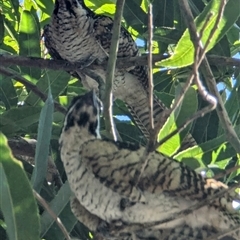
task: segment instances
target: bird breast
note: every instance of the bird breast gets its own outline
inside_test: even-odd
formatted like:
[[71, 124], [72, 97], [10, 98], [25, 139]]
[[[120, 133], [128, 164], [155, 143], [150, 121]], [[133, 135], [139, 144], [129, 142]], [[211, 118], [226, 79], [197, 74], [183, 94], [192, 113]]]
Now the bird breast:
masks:
[[91, 64], [94, 60], [98, 59], [101, 61], [106, 58], [106, 54], [97, 42], [93, 34], [94, 29], [93, 28], [94, 21], [87, 16], [82, 8], [77, 8], [78, 13], [75, 18], [71, 13], [60, 8], [57, 15], [53, 15], [50, 25], [52, 29], [50, 29], [52, 37], [56, 49], [61, 57], [66, 60], [73, 63], [79, 62], [84, 64], [85, 66]]

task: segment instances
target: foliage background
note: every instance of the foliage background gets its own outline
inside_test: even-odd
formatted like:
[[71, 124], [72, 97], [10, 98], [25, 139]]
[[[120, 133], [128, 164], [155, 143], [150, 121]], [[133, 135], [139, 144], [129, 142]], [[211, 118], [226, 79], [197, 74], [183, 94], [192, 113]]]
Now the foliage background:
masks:
[[[30, 180], [34, 187], [49, 204], [51, 208], [60, 218], [72, 237], [83, 239], [90, 238], [89, 232], [82, 224], [77, 221], [71, 212], [69, 204], [70, 191], [58, 152], [58, 140], [65, 115], [53, 108], [53, 101], [59, 102], [62, 106], [67, 106], [73, 97], [86, 91], [78, 80], [71, 77], [67, 72], [28, 67], [21, 67], [13, 64], [3, 68], [11, 71], [13, 76], [6, 76], [0, 63], [0, 129], [7, 139], [1, 134], [0, 143], [1, 152], [0, 169], [0, 176], [1, 180], [0, 189], [0, 234], [2, 239], [16, 239], [37, 239], [39, 233], [39, 238], [50, 239], [64, 239], [64, 236], [52, 218], [41, 205], [37, 206], [31, 190]], [[154, 68], [154, 79], [155, 93], [167, 106], [171, 106], [172, 101], [178, 92], [182, 82], [186, 81], [191, 68], [189, 64], [192, 58], [188, 54], [190, 39], [182, 37], [186, 28], [180, 12], [177, 0], [153, 0], [154, 30], [154, 54], [163, 53], [170, 54], [174, 52], [176, 48], [181, 57], [171, 60], [167, 68]], [[53, 9], [53, 0], [25, 0], [20, 3], [16, 0], [0, 0], [0, 54], [50, 58], [46, 53], [41, 35], [43, 26], [48, 23]], [[208, 176], [214, 176], [240, 164], [240, 157], [227, 141], [220, 124], [217, 115], [214, 111], [195, 121], [185, 132], [190, 131], [198, 143], [197, 146], [175, 155], [175, 160], [182, 161], [198, 171], [205, 171]], [[240, 66], [239, 62], [234, 66], [229, 64], [221, 65], [218, 61], [210, 62], [212, 70], [221, 90], [221, 95], [225, 103], [226, 109], [239, 137], [240, 135]], [[218, 31], [212, 44], [212, 48], [207, 54], [229, 59], [240, 52], [239, 28], [240, 24], [240, 0], [229, 0], [224, 31]], [[146, 53], [147, 23], [147, 0], [128, 0], [125, 5], [123, 17], [123, 24], [137, 41], [142, 53]], [[134, 124], [123, 102], [116, 100], [114, 104], [114, 115], [117, 128], [123, 140], [145, 144], [145, 140]], [[180, 109], [177, 119], [170, 119], [160, 134], [165, 135], [187, 116], [206, 105], [193, 86], [188, 92]], [[115, 10], [115, 0], [85, 0], [86, 4], [93, 10], [100, 14], [105, 14], [112, 17]], [[208, 2], [212, 4], [209, 9], [213, 11], [219, 1], [189, 0], [194, 17], [200, 16]], [[172, 155], [175, 149], [179, 146], [181, 137], [178, 135], [169, 142], [162, 146], [160, 150], [168, 155]], [[240, 181], [240, 169], [229, 174], [222, 175], [221, 180], [229, 184]], [[19, 76], [36, 86], [48, 98], [45, 106], [40, 95], [35, 94], [32, 88], [25, 85], [19, 80]], [[25, 137], [29, 139], [38, 139], [35, 155], [35, 143], [28, 142], [29, 146], [24, 148], [20, 137]], [[46, 172], [51, 172], [51, 166], [48, 161], [52, 161], [54, 176], [49, 186], [45, 178]], [[14, 155], [22, 164], [14, 158], [9, 150], [7, 140], [12, 149]], [[126, 121], [119, 120], [119, 115], [129, 116]], [[32, 163], [35, 156], [36, 165], [34, 173]], [[104, 135], [104, 124], [102, 124], [102, 132]], [[202, 78], [203, 83], [207, 80]]]

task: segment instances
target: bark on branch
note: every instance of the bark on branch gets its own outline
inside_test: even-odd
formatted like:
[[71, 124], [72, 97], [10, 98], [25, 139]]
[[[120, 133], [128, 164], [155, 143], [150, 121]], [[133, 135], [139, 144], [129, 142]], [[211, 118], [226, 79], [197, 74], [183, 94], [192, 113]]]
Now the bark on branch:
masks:
[[[34, 57], [26, 57], [14, 55], [4, 55], [0, 54], [0, 62], [2, 66], [8, 67], [12, 65], [34, 67], [50, 69], [54, 70], [58, 70], [73, 71], [81, 69], [83, 67], [79, 64], [73, 64], [63, 60], [55, 60], [45, 59]], [[121, 69], [128, 68], [131, 66], [142, 65], [148, 65], [148, 56], [146, 53], [145, 55], [134, 57], [117, 59], [116, 66]], [[240, 69], [240, 59], [234, 58], [223, 57], [214, 55], [210, 55], [206, 57], [211, 65], [235, 67]], [[153, 64], [169, 57], [170, 56], [165, 56], [161, 54], [156, 54], [152, 56], [152, 60]], [[107, 60], [100, 66], [93, 66], [96, 67], [102, 67], [107, 68]]]

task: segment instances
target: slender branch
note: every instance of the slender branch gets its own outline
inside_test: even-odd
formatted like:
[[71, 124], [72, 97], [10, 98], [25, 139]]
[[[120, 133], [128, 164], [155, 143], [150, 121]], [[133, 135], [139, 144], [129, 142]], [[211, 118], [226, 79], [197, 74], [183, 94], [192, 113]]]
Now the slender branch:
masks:
[[[10, 77], [21, 83], [28, 88], [44, 101], [46, 101], [47, 97], [47, 95], [41, 91], [38, 87], [23, 77], [16, 72], [10, 69], [5, 68], [1, 67], [0, 68], [0, 74], [2, 74], [8, 77]], [[54, 102], [54, 106], [56, 110], [64, 114], [66, 114], [66, 109], [61, 105], [57, 102]]]
[[224, 11], [227, 1], [225, 0], [221, 0], [217, 16], [217, 18], [212, 29], [208, 38], [204, 46], [203, 51], [206, 52], [207, 48], [211, 41], [214, 35], [218, 28], [220, 22], [223, 16]]
[[9, 138], [8, 140], [8, 144], [11, 149], [14, 156], [23, 156], [31, 159], [33, 160], [28, 162], [33, 165], [34, 164], [34, 160], [36, 144], [36, 140], [34, 139], [25, 139], [21, 137], [16, 138], [16, 137], [14, 138]]
[[207, 113], [212, 111], [213, 110], [213, 106], [211, 105], [202, 109], [197, 112], [192, 116], [185, 120], [185, 122], [179, 126], [176, 130], [173, 131], [165, 137], [155, 144], [155, 149], [162, 145], [162, 144], [168, 140], [176, 134], [180, 132], [184, 129], [192, 122], [200, 117], [204, 116]]
[[[63, 60], [55, 60], [45, 59], [34, 57], [26, 57], [15, 55], [4, 55], [0, 54], [0, 61], [2, 66], [8, 67], [11, 65], [25, 66], [32, 67], [40, 68], [44, 69], [44, 68], [48, 69], [57, 70], [74, 71], [78, 70], [82, 68], [82, 66], [78, 64], [73, 64]], [[131, 66], [135, 66], [139, 65], [139, 66], [148, 64], [148, 54], [143, 54], [142, 56], [138, 56], [129, 58], [118, 58], [116, 64], [119, 69], [125, 69]], [[240, 69], [240, 59], [220, 56], [214, 55], [208, 55], [207, 57], [211, 65], [218, 66], [224, 66], [235, 67]], [[160, 54], [153, 54], [152, 59], [153, 64], [171, 56]], [[102, 65], [105, 69], [107, 62], [103, 62], [101, 66], [94, 66], [100, 68]], [[155, 66], [158, 67], [160, 66]]]
[[33, 189], [33, 192], [34, 196], [37, 200], [44, 208], [50, 215], [55, 221], [58, 226], [67, 240], [71, 240], [71, 239], [68, 233], [61, 220], [56, 215], [48, 205], [44, 199]]
[[199, 39], [201, 39], [204, 34], [204, 30], [206, 29], [207, 25], [208, 24], [210, 20], [213, 15], [213, 14], [211, 11], [207, 16], [204, 23], [202, 28], [200, 29], [199, 34]]
[[225, 172], [221, 173], [220, 173], [214, 176], [214, 179], [219, 179], [225, 176], [226, 175], [231, 173], [239, 169], [240, 169], [240, 165], [237, 165], [229, 169], [223, 171]]
[[213, 55], [208, 55], [207, 58], [210, 64], [212, 65], [229, 67], [233, 67], [240, 68], [240, 59], [234, 58], [225, 57], [221, 56]]
[[152, 48], [153, 30], [153, 23], [152, 8], [152, 4], [149, 4], [148, 11], [148, 72], [149, 72], [148, 76], [149, 90], [149, 119], [151, 130], [150, 129], [151, 133], [154, 129], [154, 125], [153, 110], [153, 80], [152, 61]]
[[155, 142], [152, 141], [153, 138], [155, 134], [154, 128], [153, 107], [153, 81], [152, 60], [152, 49], [153, 29], [153, 21], [152, 8], [152, 4], [149, 4], [148, 9], [148, 53], [149, 51], [148, 58], [148, 80], [149, 90], [148, 88], [149, 96], [149, 112], [150, 132], [150, 137], [146, 148], [139, 162], [140, 162], [141, 168], [140, 172], [135, 177], [134, 182], [135, 180], [135, 185], [137, 186], [140, 179], [149, 161], [148, 155], [152, 150]]
[[238, 153], [240, 153], [240, 141], [234, 129], [230, 119], [229, 118], [228, 114], [224, 106], [224, 104], [220, 95], [217, 88], [217, 84], [212, 73], [209, 65], [206, 59], [204, 59], [203, 62], [201, 69], [203, 74], [204, 78], [207, 79], [206, 83], [211, 93], [215, 95], [218, 101], [218, 104], [216, 110], [217, 110], [217, 114], [220, 120], [223, 129], [228, 140], [233, 147], [236, 151]]
[[113, 120], [112, 113], [112, 102], [113, 98], [112, 91], [112, 87], [115, 70], [119, 41], [121, 25], [122, 14], [125, 1], [126, 0], [117, 0], [116, 7], [116, 12], [114, 18], [113, 28], [113, 32], [110, 49], [109, 54], [108, 65], [107, 63], [106, 77], [105, 96], [103, 101], [104, 107], [104, 113], [103, 113], [105, 120], [105, 125], [106, 131], [111, 138], [115, 140], [116, 140], [116, 133], [115, 133]]

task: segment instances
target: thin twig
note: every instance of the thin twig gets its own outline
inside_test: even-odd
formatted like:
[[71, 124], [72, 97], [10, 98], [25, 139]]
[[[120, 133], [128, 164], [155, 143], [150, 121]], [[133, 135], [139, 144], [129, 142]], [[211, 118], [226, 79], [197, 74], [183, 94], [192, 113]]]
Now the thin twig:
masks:
[[218, 101], [218, 104], [216, 110], [221, 123], [222, 127], [229, 142], [233, 147], [236, 151], [238, 153], [240, 153], [240, 141], [234, 129], [225, 107], [219, 92], [217, 88], [217, 84], [214, 77], [212, 73], [209, 65], [206, 59], [203, 60], [202, 68], [201, 68], [204, 78], [207, 79], [206, 83], [208, 87], [210, 92], [215, 95]]
[[221, 1], [218, 12], [216, 21], [215, 21], [214, 25], [206, 42], [204, 45], [203, 51], [206, 52], [207, 48], [211, 41], [214, 35], [218, 28], [220, 22], [223, 16], [224, 11], [227, 1], [225, 0], [221, 0]]
[[[0, 74], [2, 74], [8, 77], [10, 77], [21, 83], [28, 88], [39, 97], [42, 99], [40, 100], [46, 101], [47, 97], [47, 94], [43, 93], [37, 86], [33, 84], [29, 81], [20, 75], [16, 72], [10, 69], [5, 68], [1, 67], [0, 68]], [[57, 102], [54, 102], [54, 106], [55, 110], [56, 110], [64, 114], [66, 114], [66, 109], [61, 105]]]
[[202, 28], [200, 29], [199, 34], [199, 39], [201, 39], [204, 34], [204, 30], [206, 29], [207, 25], [208, 24], [210, 20], [213, 15], [213, 14], [211, 11], [207, 16], [207, 18], [206, 18]]
[[231, 67], [240, 68], [240, 59], [234, 58], [230, 58], [221, 56], [213, 55], [208, 55], [207, 58], [208, 60], [211, 65], [220, 66]]
[[61, 230], [63, 234], [67, 240], [71, 240], [70, 236], [69, 235], [60, 218], [57, 217], [57, 216], [48, 205], [44, 199], [33, 189], [33, 192], [34, 196], [37, 200], [44, 208], [54, 220], [58, 226]]
[[149, 114], [150, 130], [151, 132], [154, 130], [154, 126], [153, 109], [153, 80], [152, 61], [152, 48], [153, 30], [153, 23], [152, 8], [152, 4], [149, 4], [148, 9], [148, 74], [149, 94]]
[[119, 40], [120, 35], [121, 23], [123, 9], [125, 1], [126, 0], [117, 0], [116, 7], [116, 12], [114, 17], [113, 30], [112, 38], [111, 43], [109, 54], [109, 56], [106, 73], [106, 77], [105, 96], [103, 101], [104, 109], [104, 113], [103, 113], [105, 120], [105, 128], [110, 138], [116, 140], [116, 134], [114, 130], [112, 112], [112, 101], [113, 97], [112, 92], [112, 86], [115, 70], [117, 56]]
[[184, 123], [179, 126], [178, 127], [177, 129], [173, 131], [165, 137], [155, 144], [155, 149], [162, 145], [162, 144], [168, 140], [176, 134], [180, 132], [184, 129], [192, 122], [200, 117], [202, 117], [209, 112], [210, 112], [216, 107], [214, 106], [210, 105], [200, 110], [190, 117], [186, 119]]
[[149, 96], [149, 112], [150, 132], [150, 137], [148, 143], [142, 156], [139, 162], [141, 166], [140, 168], [139, 174], [135, 176], [135, 185], [137, 186], [140, 179], [149, 161], [148, 155], [153, 149], [155, 142], [153, 141], [155, 134], [154, 127], [153, 106], [153, 86], [154, 88], [153, 81], [152, 60], [152, 50], [153, 30], [153, 21], [152, 4], [149, 4], [148, 9], [148, 80], [149, 90], [148, 88]]
[[237, 165], [229, 169], [223, 171], [225, 172], [218, 174], [214, 176], [214, 179], [219, 179], [225, 176], [226, 175], [231, 173], [239, 169], [240, 169], [240, 165]]

